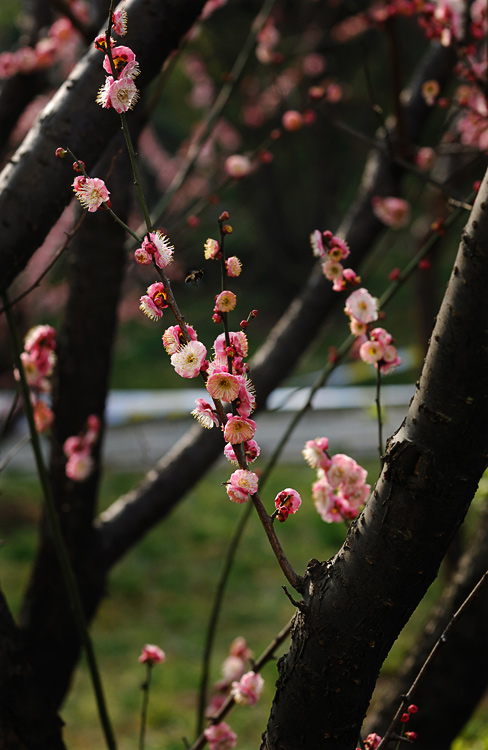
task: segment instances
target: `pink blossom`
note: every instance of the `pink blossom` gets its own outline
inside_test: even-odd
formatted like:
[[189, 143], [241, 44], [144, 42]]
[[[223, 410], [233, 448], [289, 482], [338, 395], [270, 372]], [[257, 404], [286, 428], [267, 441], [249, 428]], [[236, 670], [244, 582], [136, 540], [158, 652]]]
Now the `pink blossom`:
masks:
[[232, 292], [227, 290], [223, 290], [216, 298], [215, 303], [215, 311], [222, 313], [226, 313], [230, 312], [235, 309], [236, 303], [236, 295]]
[[257, 492], [258, 484], [258, 478], [256, 474], [250, 471], [238, 469], [231, 476], [229, 482], [226, 486], [226, 490], [229, 497], [233, 502], [240, 503], [247, 502], [250, 496]]
[[[247, 357], [248, 353], [248, 342], [246, 334], [242, 331], [236, 332], [229, 332], [230, 345], [239, 357]], [[221, 333], [215, 340], [214, 347], [216, 354], [225, 354], [226, 342], [225, 334]]]
[[232, 642], [229, 651], [230, 654], [238, 657], [244, 661], [252, 658], [253, 654], [251, 650], [247, 645], [247, 642], [245, 638], [241, 636], [237, 636]]
[[230, 685], [231, 682], [235, 680], [239, 680], [241, 676], [245, 673], [246, 667], [245, 661], [237, 655], [230, 655], [223, 661], [222, 668], [223, 680], [226, 685]]
[[196, 401], [196, 406], [191, 413], [204, 428], [211, 429], [214, 425], [219, 426], [219, 421], [210, 404], [203, 399], [199, 398]]
[[[248, 463], [254, 462], [260, 453], [260, 448], [256, 441], [252, 439], [241, 444], [243, 447], [246, 459]], [[234, 448], [231, 443], [226, 443], [224, 450], [224, 454], [227, 459], [233, 463], [238, 463]]]
[[[237, 739], [237, 735], [234, 733], [226, 722], [222, 722], [212, 725], [204, 730], [204, 735], [209, 744], [209, 750], [232, 750], [236, 745]], [[204, 8], [210, 3], [216, 0], [209, 0]]]
[[127, 12], [123, 9], [115, 10], [112, 15], [112, 27], [115, 34], [122, 36], [126, 34], [127, 30]]
[[254, 410], [256, 405], [256, 402], [254, 388], [250, 380], [243, 376], [238, 376], [239, 386], [239, 390], [236, 407], [240, 416], [245, 417], [249, 417]]
[[159, 230], [152, 232], [143, 238], [142, 247], [135, 250], [135, 258], [138, 263], [145, 265], [149, 264], [154, 260], [155, 264], [160, 268], [164, 268], [173, 261], [173, 256], [174, 248], [170, 243], [170, 239]]
[[366, 750], [376, 750], [382, 738], [376, 733], [371, 733], [366, 737], [365, 744]]
[[345, 313], [362, 323], [368, 323], [376, 320], [378, 316], [378, 303], [377, 299], [373, 298], [365, 288], [360, 288], [352, 293], [346, 300]]
[[94, 462], [92, 457], [89, 452], [89, 446], [83, 451], [74, 453], [68, 458], [65, 469], [66, 476], [74, 481], [82, 482], [86, 480], [92, 473], [94, 466]]
[[208, 377], [206, 385], [207, 390], [212, 397], [226, 402], [230, 402], [237, 398], [238, 394], [239, 394], [240, 384], [238, 377], [227, 372], [216, 372]]
[[81, 175], [76, 177], [72, 185], [76, 196], [84, 208], [88, 209], [89, 212], [94, 212], [98, 210], [102, 204], [109, 201], [109, 193], [103, 180], [96, 178], [91, 178]]
[[253, 671], [250, 671], [242, 676], [241, 680], [232, 683], [231, 694], [237, 704], [238, 703], [244, 705], [254, 705], [258, 700], [262, 691], [264, 681], [260, 674]]
[[[139, 92], [132, 79], [133, 78], [123, 77], [115, 81], [112, 81], [109, 85], [107, 93], [110, 103], [117, 113], [125, 112], [133, 108], [139, 97]], [[112, 77], [108, 76], [107, 81]], [[97, 96], [97, 102], [99, 103]]]
[[[180, 349], [184, 341], [184, 337], [179, 325], [169, 326], [164, 333], [162, 337], [163, 345], [168, 355], [171, 355]], [[194, 328], [187, 324], [186, 329], [191, 340], [197, 340], [197, 334]]]
[[277, 513], [277, 517], [280, 522], [284, 522], [290, 514], [295, 514], [300, 506], [301, 504], [301, 497], [297, 491], [291, 488], [287, 488], [276, 495], [275, 506], [278, 511]]
[[198, 376], [204, 364], [207, 351], [203, 343], [196, 341], [191, 341], [171, 356], [171, 363], [177, 373], [184, 378], [193, 378]]
[[324, 258], [325, 254], [325, 250], [322, 238], [322, 233], [318, 230], [314, 230], [310, 236], [310, 241], [312, 248], [314, 256], [318, 258]]
[[54, 420], [54, 414], [44, 401], [37, 400], [33, 406], [33, 413], [36, 430], [39, 433], [45, 432], [51, 427]]
[[384, 352], [384, 348], [379, 342], [371, 340], [367, 340], [360, 346], [359, 353], [361, 360], [368, 364], [373, 364], [379, 361], [383, 358]]
[[424, 171], [428, 171], [432, 169], [436, 160], [436, 155], [434, 149], [427, 147], [421, 147], [416, 153], [414, 159], [416, 164], [420, 169]]
[[243, 155], [234, 154], [226, 158], [225, 165], [224, 165], [226, 173], [231, 177], [235, 179], [241, 179], [247, 176], [252, 171], [252, 165], [250, 159]]
[[303, 116], [298, 111], [294, 110], [289, 110], [283, 114], [282, 118], [282, 122], [283, 128], [287, 131], [291, 132], [295, 132], [301, 129], [303, 125]]
[[[111, 47], [112, 56], [115, 68], [118, 75], [122, 74], [127, 65], [132, 62], [135, 62], [135, 54], [129, 47], [122, 45]], [[107, 74], [112, 75], [112, 69], [108, 55], [105, 55], [103, 63], [103, 67]]]
[[155, 282], [147, 288], [147, 294], [140, 298], [140, 310], [151, 319], [156, 320], [162, 317], [163, 313], [162, 310], [168, 306], [167, 299], [167, 294], [163, 282]]
[[140, 656], [138, 658], [139, 663], [146, 663], [150, 666], [154, 666], [155, 664], [164, 662], [166, 658], [165, 652], [156, 645], [149, 644], [145, 644], [142, 649]]
[[[340, 291], [343, 286], [343, 268], [342, 264], [329, 259], [325, 261], [321, 264], [323, 274], [328, 280], [334, 282], [334, 287], [334, 291]], [[335, 288], [338, 285], [338, 289]]]
[[374, 196], [371, 201], [373, 212], [378, 219], [384, 224], [394, 229], [399, 229], [407, 225], [410, 218], [410, 205], [404, 199], [393, 196], [384, 197]]
[[237, 256], [232, 256], [227, 258], [225, 262], [226, 272], [229, 277], [237, 277], [240, 275], [242, 268], [242, 264], [240, 260]]
[[321, 437], [306, 442], [305, 447], [302, 451], [302, 455], [311, 468], [317, 468], [326, 469], [331, 465], [331, 460], [327, 454], [327, 450], [329, 445], [329, 440], [325, 437]]
[[220, 251], [220, 246], [218, 241], [208, 237], [204, 245], [204, 253], [205, 259], [215, 259]]
[[225, 440], [233, 445], [247, 441], [253, 438], [256, 428], [256, 423], [251, 419], [239, 416], [230, 416], [227, 421], [224, 430], [224, 436]]

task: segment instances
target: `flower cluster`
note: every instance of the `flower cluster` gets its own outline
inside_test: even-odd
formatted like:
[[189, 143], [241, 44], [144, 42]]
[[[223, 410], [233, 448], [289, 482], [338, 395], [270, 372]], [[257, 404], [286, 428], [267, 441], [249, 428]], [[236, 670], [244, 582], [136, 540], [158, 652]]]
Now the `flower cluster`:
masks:
[[365, 504], [370, 493], [370, 485], [366, 484], [367, 472], [355, 460], [344, 454], [336, 454], [330, 457], [327, 451], [329, 443], [328, 438], [322, 437], [307, 442], [302, 453], [308, 464], [317, 471], [317, 479], [312, 488], [312, 493], [316, 509], [323, 520], [328, 523], [352, 519], [356, 517], [361, 507]]
[[333, 282], [333, 287], [334, 291], [341, 291], [349, 286], [355, 286], [359, 284], [360, 279], [351, 268], [344, 268], [342, 261], [349, 257], [350, 251], [346, 242], [341, 238], [332, 234], [329, 230], [322, 233], [317, 229], [311, 234], [310, 239], [314, 255], [321, 261], [322, 270], [326, 278]]
[[[35, 424], [37, 432], [44, 432], [50, 428], [54, 418], [54, 414], [41, 396], [51, 393], [51, 383], [50, 379], [56, 360], [55, 350], [56, 346], [56, 334], [55, 329], [48, 325], [38, 325], [30, 330], [27, 334], [24, 341], [24, 350], [20, 356], [27, 383], [30, 389]], [[16, 380], [20, 379], [17, 369], [14, 373]]]
[[[345, 304], [345, 313], [349, 316], [351, 332], [357, 337], [357, 343], [360, 358], [365, 362], [379, 367], [381, 374], [387, 374], [393, 371], [401, 362], [392, 337], [384, 328], [375, 328], [370, 331], [369, 325], [378, 319], [379, 312], [378, 301], [364, 288], [357, 288], [348, 297]], [[321, 232], [316, 229], [310, 236], [313, 253], [321, 262], [323, 272], [326, 278], [333, 282], [333, 290], [340, 291], [359, 285], [360, 279], [353, 270], [344, 268], [341, 261], [349, 256], [349, 249], [345, 241], [341, 238], [333, 235], [330, 231]]]
[[[252, 652], [248, 647], [245, 639], [239, 636], [235, 638], [230, 647], [229, 653], [222, 665], [222, 678], [214, 684], [215, 693], [207, 709], [206, 714], [210, 719], [218, 713], [234, 685], [239, 684], [239, 680], [244, 678], [248, 661], [252, 658]], [[236, 746], [237, 736], [224, 721], [210, 726], [203, 732], [209, 744], [211, 750], [229, 750]], [[258, 700], [259, 694], [255, 689], [254, 696]]]
[[[113, 39], [109, 41], [110, 46], [108, 50], [106, 38], [103, 34], [95, 40], [96, 48], [105, 52], [103, 67], [107, 75], [104, 85], [100, 88], [96, 100], [103, 108], [112, 108], [120, 114], [133, 108], [139, 97], [139, 93], [134, 81], [140, 71], [135, 54], [129, 47], [122, 45], [116, 45]], [[115, 11], [113, 18], [113, 31], [120, 36], [126, 33], [127, 21], [125, 10]]]
[[170, 244], [170, 239], [159, 230], [152, 232], [145, 236], [142, 242], [142, 246], [136, 249], [134, 255], [136, 262], [142, 265], [147, 265], [153, 263], [158, 267], [162, 269], [171, 263], [173, 259], [174, 246]]
[[65, 470], [66, 476], [74, 481], [81, 482], [86, 480], [92, 473], [94, 466], [94, 461], [92, 455], [92, 449], [98, 440], [100, 429], [100, 419], [95, 415], [91, 415], [87, 418], [85, 429], [76, 436], [67, 437], [63, 445], [63, 451], [67, 459]]

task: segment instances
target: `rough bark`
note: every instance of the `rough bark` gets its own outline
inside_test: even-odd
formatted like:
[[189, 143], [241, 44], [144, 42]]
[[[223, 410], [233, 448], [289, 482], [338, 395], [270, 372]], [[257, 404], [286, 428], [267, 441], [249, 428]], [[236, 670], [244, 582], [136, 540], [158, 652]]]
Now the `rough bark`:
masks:
[[[417, 750], [449, 750], [452, 743], [468, 720], [488, 687], [488, 645], [486, 637], [486, 624], [488, 617], [488, 589], [485, 585], [477, 597], [464, 612], [447, 638], [442, 642], [442, 646], [416, 690], [413, 700], [419, 707], [419, 713], [415, 715], [408, 726], [418, 734], [415, 744]], [[461, 558], [455, 575], [443, 594], [419, 642], [411, 653], [397, 678], [390, 685], [387, 693], [367, 718], [367, 730], [383, 735], [400, 703], [400, 696], [406, 693], [419, 673], [428, 655], [445, 630], [450, 620], [488, 568], [488, 506], [486, 506], [479, 522], [477, 531], [468, 551]]]
[[[120, 118], [114, 110], [105, 110], [95, 103], [96, 93], [103, 83], [102, 54], [92, 47], [43, 111], [24, 141], [0, 175], [0, 291], [5, 290], [24, 267], [72, 197], [72, 171], [69, 162], [54, 158], [55, 148], [68, 145], [74, 153], [85, 162], [89, 172], [120, 126]], [[128, 0], [126, 6], [129, 22], [129, 31], [125, 43], [135, 51], [142, 72], [136, 81], [141, 91], [156, 74], [164, 61], [196, 19], [205, 0]], [[34, 198], [32, 185], [40, 186]]]
[[435, 576], [452, 537], [462, 521], [487, 462], [488, 438], [488, 331], [485, 326], [484, 303], [488, 278], [488, 174], [485, 178], [460, 245], [453, 272], [436, 323], [419, 384], [404, 423], [389, 442], [383, 470], [366, 509], [352, 527], [342, 548], [331, 561], [309, 563], [303, 604], [296, 615], [290, 651], [280, 662], [277, 690], [262, 748], [269, 750], [289, 750], [302, 747], [348, 750], [355, 747], [379, 670], [395, 639]]
[[38, 682], [32, 668], [27, 659], [22, 638], [14, 622], [1, 591], [0, 594], [0, 746], [6, 750], [65, 750], [61, 735], [62, 723], [48, 699], [43, 689], [42, 683]]

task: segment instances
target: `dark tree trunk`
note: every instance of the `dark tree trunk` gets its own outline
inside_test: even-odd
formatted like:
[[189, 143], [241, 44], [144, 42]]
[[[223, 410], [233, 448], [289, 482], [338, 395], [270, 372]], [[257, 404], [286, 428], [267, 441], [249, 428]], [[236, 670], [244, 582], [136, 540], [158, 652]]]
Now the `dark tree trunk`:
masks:
[[488, 178], [486, 174], [461, 242], [451, 278], [436, 324], [421, 378], [404, 424], [389, 442], [383, 471], [364, 511], [352, 527], [341, 550], [330, 562], [309, 562], [302, 606], [296, 615], [290, 651], [280, 662], [277, 690], [262, 748], [269, 750], [294, 750], [298, 747], [348, 750], [355, 747], [380, 667], [398, 635], [435, 576], [457, 528], [461, 524], [487, 462], [488, 440], [488, 335], [485, 304], [488, 273]]
[[[419, 711], [407, 727], [419, 734], [414, 746], [419, 750], [449, 750], [452, 743], [468, 720], [488, 687], [488, 644], [486, 636], [486, 623], [488, 619], [488, 587], [485, 585], [457, 622], [426, 672], [412, 699], [419, 707]], [[406, 662], [399, 676], [389, 687], [388, 692], [367, 719], [368, 729], [383, 735], [399, 705], [399, 697], [408, 691], [433, 647], [442, 635], [452, 616], [459, 608], [488, 568], [488, 506], [486, 506], [468, 550], [460, 560], [457, 571], [442, 597], [425, 629], [423, 636]]]
[[42, 681], [38, 681], [26, 658], [23, 640], [12, 618], [2, 593], [0, 591], [0, 747], [7, 750], [65, 750], [61, 735], [62, 723], [45, 693]]

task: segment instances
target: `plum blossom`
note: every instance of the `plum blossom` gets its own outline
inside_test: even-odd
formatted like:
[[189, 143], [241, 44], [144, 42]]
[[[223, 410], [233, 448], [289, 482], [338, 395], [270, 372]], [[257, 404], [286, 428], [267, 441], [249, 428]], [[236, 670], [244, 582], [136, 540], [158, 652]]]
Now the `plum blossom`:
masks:
[[139, 264], [146, 265], [150, 263], [154, 260], [155, 264], [160, 268], [164, 268], [173, 261], [174, 246], [170, 244], [170, 239], [159, 230], [157, 230], [144, 237], [141, 247], [136, 249], [135, 254], [135, 259]]
[[[260, 454], [260, 447], [254, 439], [252, 439], [241, 444], [244, 450], [246, 461], [250, 463], [254, 462]], [[224, 454], [227, 459], [233, 463], [237, 464], [238, 463], [234, 448], [231, 443], [226, 443], [224, 450]]]
[[242, 268], [242, 264], [240, 260], [237, 256], [232, 256], [226, 259], [225, 264], [226, 272], [229, 277], [237, 277], [240, 275]]
[[311, 468], [316, 468], [326, 469], [331, 465], [331, 460], [327, 454], [327, 450], [329, 445], [329, 440], [325, 437], [319, 437], [317, 438], [306, 442], [305, 447], [302, 451], [302, 455]]
[[103, 180], [99, 178], [92, 178], [79, 175], [75, 179], [72, 185], [75, 193], [82, 206], [90, 212], [94, 212], [98, 210], [103, 203], [109, 202], [109, 192]]
[[171, 363], [177, 373], [184, 378], [193, 378], [198, 376], [204, 364], [207, 351], [203, 343], [196, 341], [191, 341], [171, 356]]
[[354, 291], [347, 299], [345, 309], [346, 314], [358, 321], [362, 323], [367, 323], [375, 321], [378, 316], [378, 302], [365, 288], [361, 288]]
[[115, 10], [112, 15], [112, 26], [114, 33], [120, 36], [124, 36], [127, 31], [127, 13], [125, 9], [121, 9], [119, 10]]
[[97, 415], [92, 414], [87, 418], [84, 429], [77, 435], [68, 437], [63, 444], [63, 451], [67, 459], [65, 470], [66, 476], [74, 481], [83, 482], [92, 474], [95, 464], [92, 455], [92, 449], [98, 440], [100, 429], [100, 421]]
[[145, 644], [142, 649], [140, 656], [138, 658], [139, 663], [145, 663], [150, 666], [154, 666], [155, 664], [164, 662], [166, 658], [165, 652], [157, 646], [152, 644]]
[[369, 334], [370, 338], [363, 343], [359, 349], [359, 355], [362, 360], [369, 364], [375, 364], [375, 367], [380, 367], [380, 373], [386, 375], [393, 371], [402, 362], [395, 347], [392, 342], [393, 338], [384, 328], [375, 328]]
[[226, 490], [229, 497], [233, 502], [240, 503], [247, 502], [250, 496], [256, 493], [258, 488], [258, 478], [256, 474], [247, 470], [238, 469], [232, 473], [229, 482], [226, 486]]
[[244, 705], [254, 705], [258, 700], [263, 689], [264, 681], [260, 674], [253, 671], [250, 671], [242, 676], [240, 681], [234, 681], [232, 684], [231, 694], [237, 704], [238, 703]]
[[291, 132], [295, 132], [301, 129], [304, 123], [303, 115], [299, 112], [295, 110], [289, 110], [283, 114], [282, 118], [282, 122], [283, 128], [287, 131]]
[[211, 429], [214, 425], [219, 426], [219, 421], [210, 404], [203, 399], [199, 398], [196, 401], [196, 406], [191, 413], [204, 428]]
[[440, 92], [440, 88], [439, 83], [435, 80], [428, 80], [423, 83], [421, 91], [422, 96], [427, 104], [428, 106], [433, 106]]
[[230, 416], [227, 420], [224, 430], [224, 436], [225, 440], [233, 445], [247, 441], [253, 438], [256, 430], [256, 423], [252, 420], [248, 418], [239, 416]]
[[408, 202], [401, 198], [393, 196], [384, 197], [374, 196], [371, 200], [373, 212], [378, 219], [384, 224], [394, 229], [400, 229], [408, 224], [410, 217], [410, 206]]
[[212, 725], [204, 730], [204, 735], [209, 745], [209, 750], [232, 750], [236, 745], [237, 739], [237, 735], [234, 733], [226, 722], [222, 722]]
[[276, 495], [275, 506], [277, 510], [277, 515], [278, 521], [283, 522], [287, 519], [290, 514], [295, 514], [300, 506], [301, 504], [301, 497], [297, 491], [291, 488], [287, 488]]
[[228, 157], [225, 162], [225, 172], [231, 177], [235, 179], [241, 179], [247, 176], [252, 171], [252, 165], [250, 159], [243, 155], [234, 154]]
[[100, 89], [96, 98], [96, 102], [104, 108], [108, 108], [113, 107], [119, 114], [127, 111], [133, 108], [139, 98], [139, 93], [132, 78], [123, 76], [115, 81], [112, 76], [107, 76], [105, 83]]
[[236, 303], [236, 295], [232, 292], [228, 290], [223, 290], [220, 294], [216, 296], [214, 312], [226, 313], [230, 312], [235, 309]]
[[208, 237], [204, 245], [204, 255], [205, 259], [215, 259], [220, 252], [220, 245], [218, 241]]
[[140, 299], [139, 309], [151, 319], [156, 320], [162, 317], [164, 308], [168, 307], [166, 291], [163, 282], [155, 282], [147, 288], [147, 294], [142, 296]]
[[[184, 343], [185, 339], [179, 325], [169, 326], [164, 333], [162, 337], [163, 346], [168, 355], [171, 355], [178, 351]], [[197, 340], [197, 334], [194, 328], [186, 323], [186, 329], [191, 340]]]
[[226, 402], [230, 402], [237, 398], [240, 388], [240, 383], [238, 377], [225, 371], [223, 372], [215, 372], [208, 377], [206, 384], [207, 390], [212, 397]]

